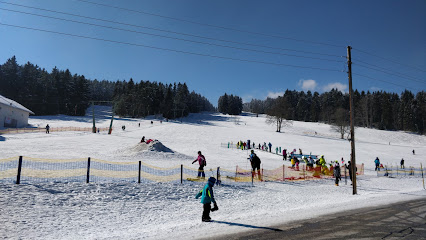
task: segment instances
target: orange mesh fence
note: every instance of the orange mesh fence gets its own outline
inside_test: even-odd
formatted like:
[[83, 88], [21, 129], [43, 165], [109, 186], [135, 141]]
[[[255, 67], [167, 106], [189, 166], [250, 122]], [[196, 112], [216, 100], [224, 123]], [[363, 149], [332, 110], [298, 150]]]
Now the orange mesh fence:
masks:
[[[242, 167], [237, 166], [234, 172], [231, 170], [220, 169], [221, 180], [224, 181], [248, 182], [255, 181], [286, 181], [309, 180], [325, 178], [333, 178], [334, 167], [324, 167], [320, 166], [316, 167], [309, 167], [303, 164], [297, 167], [284, 166], [274, 169], [262, 169], [254, 171], [241, 168]], [[349, 176], [349, 172], [345, 166], [341, 166], [341, 177]], [[357, 175], [364, 175], [364, 165], [357, 165]]]
[[[0, 134], [8, 134], [27, 133], [42, 132], [46, 132], [46, 128], [7, 128], [9, 129], [4, 129], [0, 130]], [[71, 131], [75, 131], [92, 132], [92, 127], [88, 127], [84, 128], [80, 127], [52, 127], [48, 130], [51, 132]], [[100, 132], [104, 132], [109, 130], [109, 127], [105, 127], [101, 128], [96, 128], [97, 131], [99, 129]]]

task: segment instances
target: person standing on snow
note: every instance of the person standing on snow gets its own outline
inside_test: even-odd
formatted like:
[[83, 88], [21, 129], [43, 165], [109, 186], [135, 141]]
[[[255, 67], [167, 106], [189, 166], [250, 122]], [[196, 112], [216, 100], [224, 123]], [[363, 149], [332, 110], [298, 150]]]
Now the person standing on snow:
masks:
[[283, 160], [286, 160], [287, 158], [287, 149], [284, 149], [283, 152]]
[[271, 152], [272, 145], [269, 141], [268, 147], [269, 145], [269, 152]]
[[46, 134], [49, 134], [50, 132], [50, 127], [48, 123], [45, 128], [46, 130]]
[[196, 159], [191, 163], [193, 164], [197, 161], [199, 162], [199, 166], [197, 178], [203, 177], [201, 178], [204, 179], [205, 179], [204, 166], [206, 166], [206, 162], [205, 158], [201, 153], [201, 151], [198, 151], [198, 155], [197, 159]]
[[337, 160], [334, 166], [333, 174], [335, 178], [335, 185], [338, 186], [339, 186], [339, 180], [341, 180], [341, 171], [340, 166]]
[[324, 158], [324, 154], [323, 156], [322, 154], [319, 160], [319, 165], [324, 166], [322, 167], [326, 166], [326, 162]]
[[404, 159], [402, 158], [400, 163], [401, 167], [401, 169], [405, 169], [404, 163]]
[[375, 171], [380, 171], [380, 161], [378, 157], [377, 156], [374, 162], [375, 164]]
[[[218, 207], [214, 197], [213, 188], [214, 184], [216, 183], [216, 179], [214, 177], [210, 177], [207, 183], [201, 191], [197, 194], [195, 198], [198, 199], [201, 195], [201, 202], [203, 205], [202, 222], [210, 222], [211, 220], [210, 215], [210, 211], [214, 211], [218, 210]], [[214, 204], [214, 208], [212, 210], [211, 206], [211, 202], [212, 203]]]
[[257, 169], [258, 173], [258, 178], [261, 182], [261, 176], [260, 167], [261, 161], [259, 157], [254, 153], [254, 150], [251, 150], [251, 153], [249, 158], [248, 159], [250, 160], [252, 168], [252, 176], [254, 177], [256, 169]]

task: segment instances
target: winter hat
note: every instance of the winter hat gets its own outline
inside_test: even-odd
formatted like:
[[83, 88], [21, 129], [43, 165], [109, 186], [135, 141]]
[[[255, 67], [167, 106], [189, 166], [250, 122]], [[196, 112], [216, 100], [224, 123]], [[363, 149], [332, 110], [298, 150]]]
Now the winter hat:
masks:
[[214, 177], [210, 177], [208, 180], [208, 182], [212, 184], [213, 186], [215, 184], [216, 180]]

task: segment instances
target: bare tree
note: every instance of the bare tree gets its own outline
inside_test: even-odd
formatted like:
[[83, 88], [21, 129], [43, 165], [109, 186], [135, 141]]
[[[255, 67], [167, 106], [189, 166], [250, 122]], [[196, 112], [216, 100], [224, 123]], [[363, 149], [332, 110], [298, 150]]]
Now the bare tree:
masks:
[[348, 111], [343, 108], [338, 108], [335, 113], [335, 115], [334, 113], [335, 121], [331, 127], [333, 130], [341, 134], [341, 139], [345, 139], [344, 138], [345, 133], [349, 133], [350, 132], [350, 128], [349, 115]]
[[288, 114], [288, 103], [284, 97], [278, 97], [274, 102], [273, 106], [272, 106], [268, 112], [267, 120], [266, 121], [267, 123], [272, 125], [276, 125], [276, 132], [281, 132], [282, 127], [285, 126], [292, 125], [292, 121], [285, 120]]

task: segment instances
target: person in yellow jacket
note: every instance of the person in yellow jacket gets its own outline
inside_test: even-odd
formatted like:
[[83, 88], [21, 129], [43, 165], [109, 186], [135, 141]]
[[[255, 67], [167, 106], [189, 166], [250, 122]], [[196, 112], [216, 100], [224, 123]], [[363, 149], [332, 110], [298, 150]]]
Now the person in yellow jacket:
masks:
[[291, 159], [291, 163], [292, 167], [295, 167], [296, 162], [296, 158], [294, 155]]
[[322, 154], [319, 160], [319, 165], [324, 166], [326, 166], [326, 162], [324, 158], [324, 154], [323, 156]]

